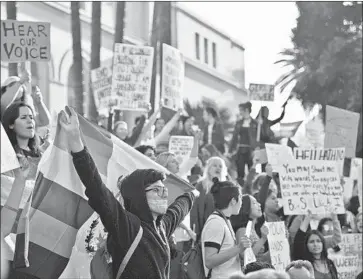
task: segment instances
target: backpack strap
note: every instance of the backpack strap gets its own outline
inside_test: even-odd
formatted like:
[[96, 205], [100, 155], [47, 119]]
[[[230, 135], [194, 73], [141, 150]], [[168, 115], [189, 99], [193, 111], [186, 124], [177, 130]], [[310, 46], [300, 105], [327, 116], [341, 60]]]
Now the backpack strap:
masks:
[[143, 234], [143, 230], [141, 226], [136, 237], [130, 247], [122, 261], [118, 270], [118, 272], [116, 278], [116, 279], [120, 279], [121, 275], [134, 252], [140, 241]]

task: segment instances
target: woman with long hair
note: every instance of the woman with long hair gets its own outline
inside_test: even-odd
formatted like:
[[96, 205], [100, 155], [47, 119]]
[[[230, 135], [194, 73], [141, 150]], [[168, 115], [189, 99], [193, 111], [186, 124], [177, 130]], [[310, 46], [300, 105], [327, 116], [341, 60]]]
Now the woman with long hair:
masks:
[[238, 243], [229, 219], [233, 215], [237, 215], [241, 209], [242, 201], [242, 195], [240, 187], [228, 181], [221, 181], [217, 178], [213, 178], [213, 184], [210, 191], [213, 196], [215, 207], [215, 211], [209, 216], [201, 233], [201, 243], [205, 274], [206, 278], [219, 279], [227, 279], [231, 274], [241, 271], [240, 255], [242, 255], [245, 249], [251, 246], [250, 240], [244, 235]]
[[252, 249], [255, 255], [257, 260], [264, 262], [270, 262], [269, 252], [265, 250], [265, 244], [267, 241], [268, 230], [267, 226], [263, 225], [260, 229], [260, 236], [256, 233], [255, 226], [257, 221], [262, 215], [261, 205], [253, 196], [249, 195], [242, 195], [242, 206], [238, 215], [231, 216], [231, 222], [234, 232], [236, 233], [237, 241], [238, 242], [240, 238], [246, 234], [246, 230], [248, 222], [251, 221], [252, 223], [252, 227], [251, 231], [250, 238], [252, 245]]
[[213, 184], [213, 178], [217, 177], [218, 179], [222, 181], [226, 180], [228, 174], [226, 166], [224, 160], [218, 157], [212, 157], [207, 161], [202, 179], [197, 183], [196, 188], [200, 193], [199, 197], [196, 201], [190, 213], [191, 217], [191, 227], [195, 229], [197, 236], [200, 236], [204, 225], [206, 221], [209, 216], [215, 209], [213, 196], [211, 195], [210, 191]]

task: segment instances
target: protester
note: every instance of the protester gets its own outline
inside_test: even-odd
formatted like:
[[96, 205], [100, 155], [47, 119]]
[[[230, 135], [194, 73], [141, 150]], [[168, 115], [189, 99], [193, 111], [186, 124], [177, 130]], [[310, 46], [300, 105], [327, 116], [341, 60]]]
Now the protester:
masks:
[[205, 275], [212, 279], [228, 279], [231, 273], [241, 272], [240, 254], [243, 254], [244, 250], [250, 246], [250, 240], [246, 237], [242, 237], [238, 245], [236, 239], [236, 238], [229, 220], [230, 216], [238, 214], [242, 204], [241, 188], [228, 181], [221, 181], [217, 178], [214, 178], [211, 190], [215, 204], [216, 209], [208, 218], [203, 229], [201, 237], [203, 261], [205, 266]]
[[155, 122], [154, 137], [158, 136], [165, 126], [165, 120], [163, 118], [159, 117], [160, 118], [157, 118]]
[[251, 240], [252, 248], [253, 252], [256, 257], [256, 259], [262, 262], [271, 262], [270, 258], [269, 251], [265, 252], [265, 244], [267, 241], [268, 229], [266, 225], [263, 225], [260, 229], [261, 236], [258, 236], [256, 232], [255, 227], [257, 221], [262, 215], [261, 206], [253, 196], [247, 195], [243, 195], [242, 200], [242, 206], [240, 210], [239, 214], [231, 217], [231, 222], [234, 232], [236, 233], [237, 241], [243, 236], [246, 235], [246, 230], [248, 222], [251, 221], [252, 225], [251, 231], [249, 239]]
[[217, 157], [211, 157], [207, 162], [201, 181], [197, 183], [196, 188], [200, 193], [200, 195], [197, 199], [192, 209], [190, 214], [191, 218], [191, 227], [194, 228], [197, 235], [199, 237], [202, 231], [204, 225], [210, 214], [212, 214], [215, 209], [213, 197], [210, 191], [213, 184], [213, 178], [217, 177], [218, 179], [222, 181], [226, 180], [227, 174], [227, 169], [224, 162], [221, 158]]
[[[332, 260], [331, 261], [328, 257], [326, 241], [323, 236], [319, 231], [315, 230], [308, 231], [305, 235], [300, 229], [295, 238], [295, 243], [303, 243], [303, 247], [299, 247], [303, 252], [302, 259], [309, 261], [313, 265], [314, 271], [314, 275], [315, 279], [327, 279], [325, 278], [334, 279], [338, 279], [338, 274], [335, 266]], [[297, 250], [293, 250], [296, 252]]]
[[[257, 261], [255, 262], [253, 262], [246, 265], [243, 269], [244, 274], [246, 275], [250, 273], [258, 271], [264, 269], [275, 269], [270, 263]], [[242, 200], [242, 204], [243, 206], [243, 202]], [[238, 236], [237, 237], [238, 239]]]
[[297, 260], [299, 261], [294, 261], [289, 264], [286, 268], [286, 272], [290, 275], [290, 279], [315, 279], [314, 274], [314, 269], [312, 265], [309, 261]]
[[245, 276], [242, 274], [241, 273], [233, 274], [228, 278], [231, 279], [290, 279], [289, 275], [288, 274], [284, 272], [280, 272], [272, 269], [266, 268], [267, 269], [263, 269], [253, 272], [250, 273]]
[[331, 235], [333, 235], [334, 231], [333, 226], [333, 220], [329, 217], [325, 217], [321, 219], [320, 220], [317, 229], [320, 233], [321, 232], [324, 237]]
[[206, 124], [203, 130], [203, 144], [213, 144], [223, 155], [225, 152], [225, 146], [224, 132], [223, 125], [218, 120], [218, 115], [215, 109], [211, 107], [206, 107], [204, 111], [203, 112], [203, 118]]
[[243, 180], [245, 176], [245, 168], [247, 164], [249, 170], [252, 165], [252, 152], [256, 146], [257, 128], [257, 122], [251, 118], [250, 114], [252, 109], [252, 105], [250, 102], [239, 104], [240, 114], [242, 118], [236, 123], [233, 134], [229, 149], [229, 156], [230, 158], [237, 148], [237, 154], [236, 163], [237, 167], [238, 179]]
[[135, 149], [149, 158], [154, 161], [156, 160], [155, 151], [154, 147], [149, 145], [142, 145], [135, 148]]
[[107, 248], [112, 257], [112, 266], [114, 277], [117, 272], [121, 262], [137, 234], [142, 226], [143, 231], [142, 238], [129, 261], [122, 276], [126, 278], [160, 278], [165, 279], [169, 278], [170, 262], [170, 252], [168, 241], [175, 229], [188, 213], [198, 192], [187, 193], [177, 198], [173, 204], [167, 207], [168, 192], [162, 181], [166, 176], [162, 173], [152, 169], [136, 170], [121, 180], [121, 185], [118, 185], [124, 202], [123, 208], [111, 192], [103, 183], [96, 166], [91, 156], [81, 140], [80, 129], [77, 115], [73, 109], [66, 108], [67, 112], [62, 111], [60, 117], [61, 127], [66, 131], [68, 143], [72, 153], [74, 165], [79, 176], [86, 189], [85, 193], [89, 199], [89, 204], [100, 216], [102, 222], [108, 232]]
[[114, 126], [114, 130], [113, 131], [116, 136], [123, 141], [131, 146], [134, 146], [141, 133], [143, 127], [145, 123], [146, 118], [143, 114], [137, 126], [133, 131], [131, 135], [132, 136], [128, 136], [129, 131], [128, 130], [128, 126], [126, 122], [122, 121], [117, 121]]
[[194, 136], [196, 132], [193, 128], [194, 123], [195, 119], [193, 116], [187, 116], [183, 115], [180, 117], [180, 121], [182, 124], [182, 126], [177, 129], [174, 129], [171, 133], [171, 135], [184, 136]]

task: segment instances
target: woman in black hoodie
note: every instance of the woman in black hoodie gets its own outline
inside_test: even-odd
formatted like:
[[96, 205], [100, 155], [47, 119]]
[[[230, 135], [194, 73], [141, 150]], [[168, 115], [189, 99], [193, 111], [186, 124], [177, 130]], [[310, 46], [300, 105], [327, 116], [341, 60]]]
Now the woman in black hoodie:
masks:
[[113, 278], [115, 278], [120, 265], [136, 236], [141, 226], [143, 230], [143, 235], [139, 244], [130, 259], [121, 277], [125, 279], [168, 279], [170, 268], [170, 252], [168, 240], [176, 228], [188, 213], [198, 192], [186, 193], [176, 199], [174, 203], [167, 207], [168, 192], [162, 181], [166, 178], [163, 173], [152, 169], [137, 170], [124, 178], [120, 183], [121, 193], [123, 199], [124, 209], [107, 187], [103, 183], [93, 160], [87, 149], [82, 143], [77, 115], [73, 109], [68, 109], [67, 113], [61, 111], [61, 126], [67, 133], [68, 143], [72, 152], [74, 165], [79, 176], [86, 189], [85, 193], [89, 199], [89, 205], [99, 214], [104, 227], [108, 230], [107, 248], [112, 257]]

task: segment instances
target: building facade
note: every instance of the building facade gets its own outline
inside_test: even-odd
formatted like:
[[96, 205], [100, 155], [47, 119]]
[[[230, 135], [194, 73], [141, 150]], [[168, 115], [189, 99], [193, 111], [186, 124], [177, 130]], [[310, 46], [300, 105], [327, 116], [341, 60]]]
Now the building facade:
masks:
[[[210, 25], [200, 20], [194, 15], [178, 4], [173, 4], [173, 45], [181, 50], [185, 56], [185, 71], [184, 96], [192, 103], [196, 103], [205, 98], [212, 99], [237, 109], [237, 103], [246, 99], [244, 63], [244, 49], [242, 45]], [[51, 62], [32, 63], [33, 81], [37, 83], [43, 93], [45, 103], [53, 116], [68, 104], [72, 104], [74, 97], [73, 87], [71, 17], [70, 2], [17, 2], [17, 19], [21, 21], [42, 21], [51, 23]], [[147, 45], [149, 41], [153, 4], [149, 2], [126, 2], [124, 40], [128, 44]], [[84, 92], [88, 92], [89, 84], [89, 68], [91, 44], [91, 2], [80, 2], [80, 9], [84, 82]], [[101, 61], [111, 58], [113, 51], [116, 2], [102, 2], [102, 8]], [[3, 82], [8, 75], [7, 63], [1, 61], [1, 78]], [[6, 19], [6, 2], [1, 2], [1, 19]], [[84, 93], [84, 111], [87, 116], [89, 94]]]

